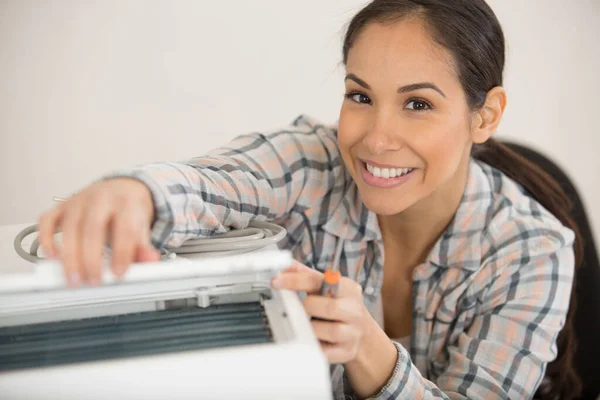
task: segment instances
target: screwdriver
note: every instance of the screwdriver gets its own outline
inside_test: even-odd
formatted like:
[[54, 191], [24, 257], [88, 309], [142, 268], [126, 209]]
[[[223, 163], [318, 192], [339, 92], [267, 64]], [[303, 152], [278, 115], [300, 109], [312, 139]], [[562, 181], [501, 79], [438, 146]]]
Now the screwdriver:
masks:
[[341, 278], [341, 274], [339, 270], [339, 263], [344, 240], [340, 237], [336, 249], [332, 266], [325, 271], [324, 276], [324, 280], [321, 288], [320, 295], [332, 298], [336, 298]]

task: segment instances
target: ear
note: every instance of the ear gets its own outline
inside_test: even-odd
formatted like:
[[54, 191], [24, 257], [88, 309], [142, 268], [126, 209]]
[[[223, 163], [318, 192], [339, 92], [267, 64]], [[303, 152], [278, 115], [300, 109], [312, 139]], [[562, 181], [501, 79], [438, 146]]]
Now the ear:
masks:
[[501, 87], [495, 87], [488, 92], [484, 105], [474, 113], [472, 119], [471, 134], [473, 143], [480, 144], [488, 140], [495, 132], [502, 118], [506, 105], [506, 91]]

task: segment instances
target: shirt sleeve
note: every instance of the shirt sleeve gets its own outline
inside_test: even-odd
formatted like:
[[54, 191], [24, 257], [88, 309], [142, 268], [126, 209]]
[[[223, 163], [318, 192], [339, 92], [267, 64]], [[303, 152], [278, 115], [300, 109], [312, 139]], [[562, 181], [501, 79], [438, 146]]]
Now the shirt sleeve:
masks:
[[383, 389], [372, 400], [412, 399], [532, 399], [544, 375], [547, 364], [557, 357], [556, 339], [566, 320], [574, 274], [573, 233], [568, 229], [569, 234], [551, 238], [547, 236], [532, 240], [523, 238], [502, 247], [482, 268], [494, 268], [497, 272], [482, 301], [479, 311], [469, 328], [460, 335], [457, 344], [447, 347], [449, 363], [447, 367], [434, 382], [425, 379], [412, 363], [408, 352], [397, 343], [398, 361], [392, 376]]
[[343, 190], [344, 180], [342, 170], [343, 164], [337, 148], [336, 128], [323, 125], [302, 114], [290, 126], [267, 133], [255, 133], [238, 136], [227, 144], [185, 162], [164, 162], [145, 165], [111, 174], [104, 178], [125, 177], [134, 178], [146, 184], [152, 194], [155, 210], [155, 220], [152, 226], [152, 242], [158, 249], [166, 246], [177, 247], [187, 240], [225, 232], [231, 228], [245, 228], [252, 219], [275, 220], [284, 217], [294, 210], [304, 211], [319, 204], [334, 191]]

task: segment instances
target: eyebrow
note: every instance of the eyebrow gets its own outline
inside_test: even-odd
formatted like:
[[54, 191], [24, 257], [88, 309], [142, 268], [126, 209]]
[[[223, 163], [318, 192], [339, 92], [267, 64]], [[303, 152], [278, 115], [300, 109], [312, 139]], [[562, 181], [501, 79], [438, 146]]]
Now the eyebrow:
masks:
[[[421, 82], [423, 83], [418, 83], [406, 85], [398, 88], [398, 93], [405, 93], [422, 89], [431, 89], [436, 91], [445, 98], [447, 97], [440, 88], [434, 84], [429, 82]], [[351, 73], [346, 76], [344, 80], [351, 80], [355, 82], [366, 89], [371, 90], [371, 88], [366, 82], [355, 75]]]
[[398, 89], [398, 93], [404, 93], [414, 91], [421, 89], [431, 89], [437, 91], [442, 97], [446, 98], [446, 96], [441, 89], [434, 84], [432, 83], [426, 82], [422, 82], [424, 83], [417, 83], [404, 86], [403, 86]]

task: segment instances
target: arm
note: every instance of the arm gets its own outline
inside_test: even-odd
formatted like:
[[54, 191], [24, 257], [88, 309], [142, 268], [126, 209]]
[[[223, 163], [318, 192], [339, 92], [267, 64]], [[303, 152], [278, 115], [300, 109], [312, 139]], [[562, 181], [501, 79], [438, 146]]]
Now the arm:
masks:
[[[403, 398], [434, 399], [525, 399], [532, 398], [545, 372], [546, 365], [556, 357], [556, 338], [564, 325], [568, 308], [574, 269], [574, 257], [572, 247], [572, 236], [560, 242], [546, 237], [530, 241], [527, 245], [531, 248], [530, 258], [524, 258], [521, 240], [496, 251], [495, 259], [489, 259], [481, 268], [491, 268], [498, 271], [484, 298], [478, 313], [470, 327], [460, 335], [457, 344], [448, 347], [448, 366], [435, 382], [425, 379], [411, 362], [408, 352], [396, 343], [397, 362], [386, 385], [371, 399], [388, 400]], [[353, 364], [346, 366], [346, 376], [351, 386], [365, 387], [365, 383], [358, 381], [365, 375], [356, 371], [377, 371], [381, 357], [367, 356], [368, 349], [387, 348], [385, 340], [380, 336], [379, 343], [364, 347], [364, 357], [358, 356]]]
[[290, 127], [267, 134], [256, 133], [237, 137], [226, 145], [184, 163], [156, 163], [111, 175], [136, 178], [150, 189], [154, 201], [155, 219], [152, 231], [152, 243], [159, 248], [165, 245], [177, 246], [189, 239], [224, 232], [231, 228], [245, 227], [254, 218], [273, 220], [284, 216], [294, 209], [304, 209], [314, 207], [329, 193], [344, 184], [342, 171], [343, 165], [338, 149], [334, 130], [326, 127], [304, 117], [299, 117]]

